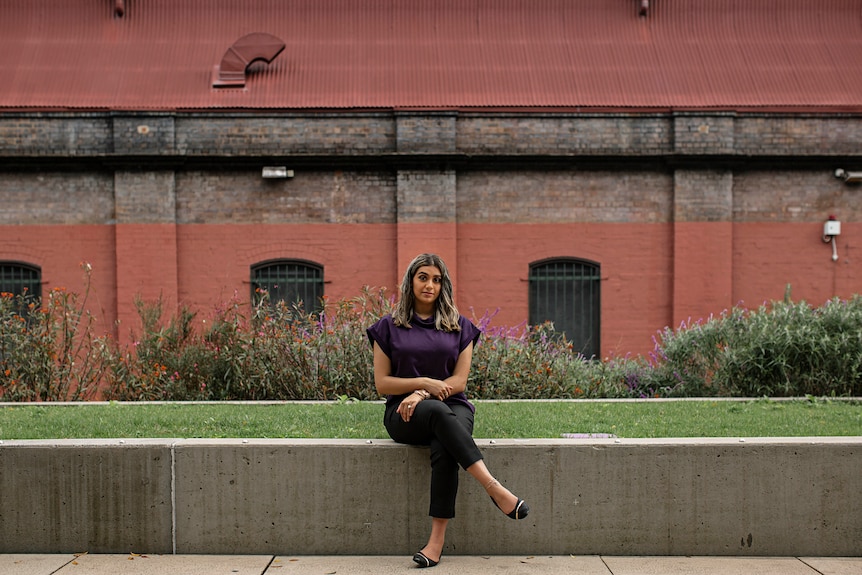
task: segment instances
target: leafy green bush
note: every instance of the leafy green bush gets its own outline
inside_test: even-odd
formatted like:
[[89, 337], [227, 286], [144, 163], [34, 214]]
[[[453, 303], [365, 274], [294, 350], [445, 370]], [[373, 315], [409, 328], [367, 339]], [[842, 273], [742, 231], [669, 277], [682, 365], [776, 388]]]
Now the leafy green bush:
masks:
[[756, 310], [747, 310], [737, 307], [721, 315], [672, 331], [665, 328], [653, 356], [652, 382], [669, 395], [694, 396], [829, 396], [862, 395], [862, 297], [857, 295], [849, 300], [832, 299], [818, 309], [803, 302], [783, 301], [761, 306]]
[[[92, 316], [86, 310], [86, 299], [58, 287], [40, 302], [4, 294], [0, 298], [0, 401], [41, 401], [101, 399], [133, 400], [377, 399], [372, 379], [372, 352], [364, 329], [391, 310], [393, 301], [383, 290], [364, 289], [358, 297], [337, 301], [323, 300], [320, 312], [268, 301], [265, 294], [253, 305], [233, 298], [204, 320], [186, 308], [165, 319], [161, 303], [136, 302], [142, 326], [128, 347], [94, 333]], [[845, 300], [833, 299], [817, 309], [803, 302], [774, 302], [752, 311], [737, 307], [715, 317], [659, 332], [650, 357], [588, 359], [574, 352], [571, 344], [550, 325], [494, 327], [492, 314], [472, 319], [484, 334], [477, 348], [468, 384], [471, 396], [478, 399], [690, 397], [695, 396], [862, 396], [862, 297]]]
[[640, 397], [642, 390], [634, 390], [629, 387], [631, 377], [640, 373], [643, 363], [634, 360], [618, 359], [602, 361], [588, 359], [573, 351], [573, 346], [563, 335], [555, 332], [551, 322], [533, 326], [522, 325], [514, 328], [496, 328], [491, 326], [492, 316], [487, 315], [473, 320], [484, 334], [474, 353], [473, 366], [468, 383], [471, 396], [484, 399], [538, 399], [612, 397]]

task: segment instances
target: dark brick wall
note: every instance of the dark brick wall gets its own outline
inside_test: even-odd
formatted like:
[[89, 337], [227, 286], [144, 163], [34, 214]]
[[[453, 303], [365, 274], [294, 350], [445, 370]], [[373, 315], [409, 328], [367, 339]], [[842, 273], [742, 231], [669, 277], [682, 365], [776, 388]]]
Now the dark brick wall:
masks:
[[862, 119], [856, 115], [836, 116], [752, 115], [739, 117], [735, 119], [734, 151], [736, 155], [769, 156], [846, 156], [859, 157], [862, 138]]
[[315, 114], [311, 115], [264, 116], [186, 116], [177, 119], [177, 150], [181, 155], [210, 157], [273, 156], [305, 155], [310, 154], [332, 156], [343, 155], [366, 155], [391, 153], [395, 151], [395, 122], [392, 114], [340, 115]]
[[174, 173], [169, 171], [147, 172], [133, 172], [119, 171], [115, 173], [114, 192], [116, 207], [116, 220], [118, 224], [135, 223], [176, 223], [176, 203], [175, 182]]
[[673, 133], [674, 137], [673, 148], [676, 153], [687, 155], [701, 155], [734, 154], [734, 119], [732, 115], [713, 114], [708, 116], [704, 115], [679, 115], [674, 117], [674, 126]]
[[110, 118], [103, 114], [29, 114], [16, 114], [0, 115], [0, 157], [35, 156], [78, 156], [99, 155], [109, 153], [112, 148], [112, 132]]
[[398, 172], [397, 219], [398, 223], [454, 223], [456, 219], [456, 173], [452, 171], [432, 171], [402, 170]]
[[652, 223], [667, 222], [672, 219], [673, 177], [665, 172], [646, 172], [572, 171], [480, 171], [459, 173], [457, 181], [458, 193], [458, 222], [474, 222], [517, 223], [615, 222]]
[[175, 153], [175, 121], [174, 116], [146, 115], [127, 117], [122, 116], [112, 118], [113, 136], [113, 153], [119, 155], [171, 155]]
[[81, 157], [166, 156], [215, 158], [327, 156], [337, 163], [340, 157], [382, 157], [389, 161], [392, 154], [426, 157], [435, 155], [478, 156], [516, 156], [579, 157], [618, 156], [625, 159], [677, 155], [688, 158], [703, 155], [735, 158], [762, 157], [859, 157], [862, 138], [862, 119], [857, 115], [796, 115], [713, 112], [709, 113], [590, 114], [552, 113], [368, 113], [251, 114], [151, 114], [119, 115], [106, 113], [66, 114], [5, 114], [0, 117], [0, 158], [31, 157]]
[[457, 117], [455, 113], [429, 113], [424, 115], [406, 114], [396, 114], [396, 129], [397, 151], [401, 153], [430, 154], [452, 154], [458, 151], [456, 145]]
[[826, 220], [832, 213], [847, 221], [862, 222], [862, 189], [857, 185], [848, 185], [837, 179], [828, 170], [808, 170], [788, 169], [769, 171], [761, 170], [736, 172], [733, 176], [733, 221], [738, 222], [783, 222], [790, 223], [813, 222], [819, 223]]
[[199, 171], [181, 172], [177, 174], [177, 189], [176, 216], [179, 223], [217, 224], [224, 223], [394, 223], [396, 215], [396, 174], [383, 172], [308, 171], [298, 170], [292, 179], [264, 180], [258, 171]]
[[114, 187], [113, 173], [43, 172], [38, 173], [7, 171], [0, 173], [0, 225], [23, 225], [110, 224], [115, 219]]
[[458, 121], [458, 151], [465, 154], [496, 154], [583, 155], [653, 156], [670, 152], [672, 144], [671, 125], [667, 116], [610, 114], [606, 116], [543, 115], [467, 115]]
[[674, 222], [704, 221], [711, 222], [728, 222], [732, 220], [733, 197], [732, 189], [733, 185], [733, 173], [728, 171], [679, 169], [674, 173], [674, 192], [673, 196], [674, 212]]

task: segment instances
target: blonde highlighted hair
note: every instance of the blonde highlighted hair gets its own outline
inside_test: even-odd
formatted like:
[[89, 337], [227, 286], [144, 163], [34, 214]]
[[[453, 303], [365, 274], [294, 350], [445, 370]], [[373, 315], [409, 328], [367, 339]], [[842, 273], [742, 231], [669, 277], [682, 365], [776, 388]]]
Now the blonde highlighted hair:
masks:
[[439, 268], [441, 275], [441, 287], [440, 294], [435, 304], [434, 319], [436, 329], [449, 332], [460, 331], [460, 314], [454, 302], [452, 281], [445, 263], [438, 255], [425, 253], [416, 256], [407, 268], [401, 283], [400, 298], [395, 307], [392, 314], [394, 325], [403, 327], [411, 328], [411, 321], [413, 317], [415, 301], [413, 290], [413, 280], [419, 269], [424, 266], [433, 266]]

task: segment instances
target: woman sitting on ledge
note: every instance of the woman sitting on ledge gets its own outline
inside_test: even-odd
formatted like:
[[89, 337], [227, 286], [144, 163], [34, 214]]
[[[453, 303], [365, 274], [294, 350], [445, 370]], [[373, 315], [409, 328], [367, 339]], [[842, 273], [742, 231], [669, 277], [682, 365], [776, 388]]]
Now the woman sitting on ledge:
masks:
[[429, 542], [412, 557], [420, 567], [433, 567], [440, 561], [449, 519], [454, 517], [458, 481], [459, 465], [481, 484], [499, 509], [512, 519], [523, 519], [529, 511], [528, 505], [499, 483], [488, 470], [472, 437], [475, 408], [467, 399], [465, 392], [474, 347], [480, 335], [479, 329], [458, 312], [453, 300], [453, 288], [447, 268], [441, 258], [433, 254], [421, 254], [412, 261], [403, 278], [399, 300], [392, 314], [384, 317], [367, 330], [374, 352], [374, 379], [377, 391], [387, 397], [383, 423], [392, 439], [403, 444], [430, 445], [431, 476], [430, 509], [432, 524]]

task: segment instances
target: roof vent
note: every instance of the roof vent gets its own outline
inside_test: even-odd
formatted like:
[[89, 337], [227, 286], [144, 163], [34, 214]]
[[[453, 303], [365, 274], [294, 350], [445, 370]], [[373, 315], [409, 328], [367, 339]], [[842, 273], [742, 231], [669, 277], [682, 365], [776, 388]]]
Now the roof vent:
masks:
[[114, 7], [114, 13], [115, 17], [122, 18], [125, 14], [125, 0], [115, 0]]
[[246, 80], [246, 71], [249, 65], [258, 60], [262, 60], [269, 64], [285, 47], [285, 43], [275, 36], [265, 33], [251, 33], [237, 40], [225, 53], [220, 64], [214, 68], [212, 85], [217, 88], [228, 87], [244, 87]]

